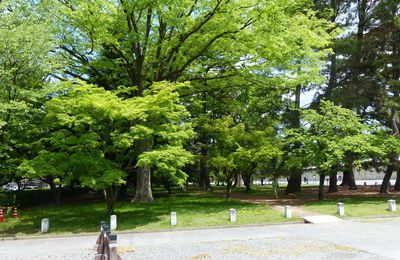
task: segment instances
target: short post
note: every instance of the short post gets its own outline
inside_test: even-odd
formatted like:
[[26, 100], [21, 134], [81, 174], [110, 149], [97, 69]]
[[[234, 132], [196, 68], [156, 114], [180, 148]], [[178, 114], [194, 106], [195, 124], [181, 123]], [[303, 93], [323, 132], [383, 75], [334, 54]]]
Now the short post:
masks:
[[117, 249], [117, 235], [109, 235], [108, 238], [109, 238], [109, 242], [110, 254], [109, 260], [118, 260]]
[[117, 216], [115, 215], [111, 215], [110, 218], [110, 229], [112, 230], [116, 230], [117, 226]]
[[344, 216], [345, 214], [345, 212], [344, 203], [339, 203], [341, 202], [337, 203], [337, 214], [340, 216]]
[[176, 212], [171, 212], [171, 226], [173, 226], [177, 225], [177, 217]]
[[49, 218], [43, 218], [41, 222], [41, 232], [43, 233], [47, 233], [49, 229]]
[[231, 208], [229, 211], [230, 215], [230, 222], [236, 222], [236, 213], [235, 209]]
[[392, 212], [393, 212], [397, 211], [396, 206], [396, 201], [394, 200], [388, 200], [388, 210]]
[[286, 218], [292, 218], [292, 211], [291, 206], [288, 206], [288, 205], [284, 207], [285, 209], [285, 210], [284, 214]]
[[378, 184], [378, 182], [375, 182], [375, 186], [379, 185]]
[[368, 185], [366, 184], [368, 183], [364, 181], [364, 186]]

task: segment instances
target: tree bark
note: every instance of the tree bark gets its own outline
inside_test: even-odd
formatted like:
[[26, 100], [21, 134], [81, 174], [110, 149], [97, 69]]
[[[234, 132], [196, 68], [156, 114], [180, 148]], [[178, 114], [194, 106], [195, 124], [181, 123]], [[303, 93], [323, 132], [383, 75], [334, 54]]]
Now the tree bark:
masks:
[[103, 190], [107, 208], [106, 207], [106, 211], [108, 215], [112, 215], [114, 212], [114, 208], [117, 197], [119, 193], [119, 186], [113, 185], [109, 186], [111, 187], [106, 188]]
[[206, 157], [207, 159], [208, 150], [206, 146], [208, 142], [208, 137], [204, 134], [202, 134], [201, 139], [202, 145], [201, 149], [200, 168], [200, 181], [199, 183], [201, 188], [206, 191], [211, 192], [211, 187], [209, 175], [209, 170], [207, 166]]
[[357, 186], [356, 185], [354, 173], [353, 162], [350, 162], [349, 165], [349, 172], [350, 170], [349, 179], [349, 190], [357, 190]]
[[242, 177], [244, 182], [244, 184], [246, 188], [246, 192], [249, 193], [251, 190], [251, 181], [252, 173], [250, 172], [246, 172], [248, 173], [242, 173]]
[[400, 175], [398, 166], [396, 169], [397, 178], [396, 176], [396, 181], [394, 186], [394, 190], [396, 191], [400, 191]]
[[230, 201], [231, 199], [232, 182], [232, 175], [234, 174], [228, 173], [225, 169], [225, 174], [227, 183], [226, 192], [226, 201]]
[[[148, 166], [141, 166], [137, 168], [136, 188], [135, 195], [133, 201], [134, 202], [150, 202], [154, 201], [153, 194], [152, 196], [151, 181], [151, 168]], [[142, 144], [141, 143], [142, 146], [140, 150], [143, 152], [150, 151], [152, 150], [153, 144], [152, 140], [144, 140]]]
[[[288, 180], [288, 184], [286, 188], [286, 194], [292, 193], [299, 192], [301, 191], [302, 177], [302, 169], [292, 169], [289, 176]], [[295, 94], [295, 108], [292, 112], [292, 128], [299, 128], [300, 126], [300, 103], [301, 89], [301, 85], [297, 85], [296, 87]]]
[[319, 186], [318, 199], [321, 200], [319, 201], [324, 200], [324, 185], [325, 177], [325, 173], [320, 173], [319, 184]]
[[329, 181], [329, 186], [328, 193], [336, 193], [338, 191], [337, 180], [337, 169], [335, 168], [334, 167], [331, 171]]
[[386, 171], [385, 170], [385, 175], [382, 182], [380, 189], [380, 193], [383, 194], [388, 194], [389, 192], [389, 185], [392, 174], [394, 170], [394, 166], [395, 165], [392, 164], [388, 165]]
[[301, 190], [301, 183], [302, 179], [301, 173], [301, 169], [293, 169], [293, 171], [291, 173], [289, 178], [288, 179], [288, 184], [286, 188], [286, 194], [298, 192], [302, 191]]
[[351, 172], [349, 168], [348, 167], [344, 167], [346, 168], [343, 171], [343, 175], [342, 184], [341, 182], [340, 186], [350, 186], [350, 178]]

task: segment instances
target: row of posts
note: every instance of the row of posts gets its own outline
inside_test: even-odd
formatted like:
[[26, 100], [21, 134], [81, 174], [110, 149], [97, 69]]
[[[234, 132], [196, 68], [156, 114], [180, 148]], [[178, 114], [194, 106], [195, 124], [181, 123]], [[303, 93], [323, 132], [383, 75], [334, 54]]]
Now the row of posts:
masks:
[[[345, 214], [345, 210], [344, 203], [339, 202], [338, 204], [337, 202], [337, 214], [340, 216], [344, 216]], [[391, 199], [391, 200], [386, 201], [388, 202], [388, 211], [392, 212], [396, 212], [397, 210], [396, 205], [396, 201]]]
[[[337, 202], [337, 214], [340, 216], [344, 216], [345, 212], [344, 203], [339, 202], [338, 204]], [[288, 205], [284, 207], [284, 214], [285, 218], [292, 218], [292, 207]], [[394, 200], [388, 200], [388, 209], [391, 213], [396, 211], [396, 201]], [[230, 222], [236, 222], [236, 210], [232, 208], [232, 209], [229, 210], [229, 218]], [[177, 216], [176, 212], [171, 212], [171, 226], [173, 226], [177, 225]]]

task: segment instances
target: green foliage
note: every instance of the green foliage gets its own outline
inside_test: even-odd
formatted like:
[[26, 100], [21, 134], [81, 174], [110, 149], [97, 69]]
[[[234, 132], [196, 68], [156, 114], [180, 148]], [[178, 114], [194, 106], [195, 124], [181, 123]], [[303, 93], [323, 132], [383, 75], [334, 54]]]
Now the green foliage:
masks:
[[54, 46], [52, 39], [53, 33], [48, 19], [40, 15], [34, 3], [26, 1], [18, 0], [16, 1], [0, 1], [0, 8], [0, 56], [0, 80], [1, 84], [0, 91], [0, 182], [8, 181], [15, 176], [16, 169], [24, 158], [31, 158], [34, 148], [29, 145], [41, 132], [37, 125], [43, 115], [42, 104], [52, 90], [46, 82], [47, 77], [54, 69], [57, 64], [56, 59], [50, 53]]
[[362, 123], [358, 115], [347, 109], [336, 106], [331, 102], [327, 101], [322, 101], [320, 111], [310, 110], [304, 112], [303, 119], [304, 126], [301, 133], [292, 133], [292, 135], [301, 145], [296, 152], [302, 154], [304, 159], [302, 162], [304, 166], [316, 166], [322, 171], [328, 171], [332, 166], [339, 165], [350, 160], [360, 167], [361, 162], [374, 154], [378, 154], [382, 153], [381, 149], [371, 144], [371, 140], [370, 129]]

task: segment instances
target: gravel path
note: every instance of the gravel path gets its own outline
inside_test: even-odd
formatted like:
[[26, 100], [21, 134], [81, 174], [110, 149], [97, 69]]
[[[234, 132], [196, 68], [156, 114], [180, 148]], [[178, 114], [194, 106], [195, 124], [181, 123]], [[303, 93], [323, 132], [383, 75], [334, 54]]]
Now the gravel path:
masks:
[[[394, 246], [400, 243], [400, 219], [381, 219], [377, 220], [357, 221], [344, 221], [340, 223], [322, 224], [317, 225], [307, 224], [291, 224], [192, 230], [179, 230], [163, 232], [129, 233], [118, 233], [118, 244], [122, 259], [400, 259], [400, 247]], [[32, 238], [0, 241], [0, 259], [94, 259], [94, 252], [93, 247], [96, 240], [96, 235], [91, 236], [79, 236], [55, 238]]]

